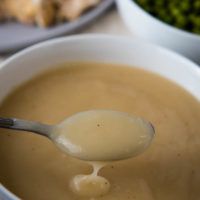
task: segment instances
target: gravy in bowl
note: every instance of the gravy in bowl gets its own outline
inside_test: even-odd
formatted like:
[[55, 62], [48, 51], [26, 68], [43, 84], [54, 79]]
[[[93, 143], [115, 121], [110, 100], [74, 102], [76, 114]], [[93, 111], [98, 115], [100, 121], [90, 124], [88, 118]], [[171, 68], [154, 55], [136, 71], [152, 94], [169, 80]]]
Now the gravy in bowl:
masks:
[[[95, 198], [105, 200], [137, 199], [142, 200], [160, 199], [165, 200], [195, 200], [199, 198], [200, 194], [199, 186], [200, 182], [199, 170], [200, 166], [199, 154], [200, 150], [200, 128], [199, 124], [200, 118], [200, 103], [194, 97], [177, 85], [155, 74], [140, 69], [97, 63], [69, 63], [64, 66], [52, 71], [48, 71], [19, 87], [4, 100], [0, 107], [0, 116], [15, 117], [38, 121], [49, 124], [57, 124], [65, 118], [81, 111], [99, 109], [106, 109], [115, 110], [143, 117], [154, 124], [156, 131], [156, 135], [150, 147], [143, 154], [131, 159], [109, 163], [99, 171], [99, 175], [106, 178], [110, 183], [108, 192], [105, 188], [106, 194]], [[48, 140], [40, 136], [19, 132], [14, 134], [8, 130], [1, 129], [0, 140], [0, 182], [22, 199], [33, 200], [91, 199], [92, 198], [79, 196], [73, 189], [72, 180], [79, 174], [91, 174], [92, 169], [90, 164], [65, 155]]]

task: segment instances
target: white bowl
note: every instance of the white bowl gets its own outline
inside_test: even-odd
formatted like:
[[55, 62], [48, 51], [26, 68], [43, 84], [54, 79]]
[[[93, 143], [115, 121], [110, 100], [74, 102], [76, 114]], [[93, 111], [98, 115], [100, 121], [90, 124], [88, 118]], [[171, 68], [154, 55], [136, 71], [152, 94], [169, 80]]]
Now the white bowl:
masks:
[[122, 18], [127, 26], [134, 34], [143, 38], [149, 41], [166, 47], [174, 50], [188, 57], [196, 62], [200, 64], [200, 36], [196, 34], [190, 33], [174, 27], [163, 22], [154, 17], [149, 14], [134, 2], [134, 0], [117, 0], [117, 5]]
[[[42, 71], [52, 68], [54, 68], [60, 63], [71, 61], [90, 61], [112, 63], [134, 66], [156, 73], [173, 81], [180, 85], [193, 95], [200, 100], [200, 89], [199, 85], [200, 81], [200, 69], [194, 63], [183, 57], [175, 53], [160, 47], [150, 44], [146, 44], [139, 41], [121, 37], [100, 35], [82, 35], [78, 36], [75, 36], [51, 40], [34, 46], [23, 51], [13, 56], [0, 65], [0, 101], [17, 86], [30, 79]], [[0, 199], [9, 200], [15, 200], [18, 198], [13, 196], [0, 185]]]

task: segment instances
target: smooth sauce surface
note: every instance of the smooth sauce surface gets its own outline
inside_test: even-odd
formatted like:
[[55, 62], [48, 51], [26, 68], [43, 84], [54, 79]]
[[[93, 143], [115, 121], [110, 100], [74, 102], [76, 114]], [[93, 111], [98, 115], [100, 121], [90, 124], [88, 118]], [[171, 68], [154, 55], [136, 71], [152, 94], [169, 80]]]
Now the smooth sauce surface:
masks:
[[97, 110], [91, 110], [77, 113], [74, 115], [69, 117], [59, 124], [54, 130], [51, 135], [52, 140], [58, 147], [69, 155], [78, 158], [82, 160], [93, 161], [112, 161], [121, 160], [133, 157], [143, 152], [150, 144], [154, 136], [154, 129], [150, 122], [139, 117], [123, 112], [116, 111], [110, 110], [105, 110], [99, 109]]
[[[99, 64], [85, 64], [68, 64], [67, 68], [59, 69], [53, 72], [48, 72], [21, 87], [4, 101], [0, 108], [0, 116], [12, 116], [54, 124], [58, 123], [68, 116], [81, 111], [95, 109], [106, 109], [117, 110], [143, 117], [155, 125], [157, 134], [151, 147], [143, 154], [135, 158], [120, 162], [112, 163], [101, 170], [99, 174], [110, 181], [110, 190], [105, 196], [96, 198], [103, 200], [119, 200], [123, 199], [144, 200], [160, 199], [165, 200], [198, 200], [200, 196], [199, 186], [200, 182], [200, 124], [200, 103], [186, 92], [174, 84], [162, 78], [138, 69]], [[82, 199], [72, 192], [70, 186], [70, 180], [78, 174], [90, 174], [92, 170], [90, 165], [62, 154], [51, 142], [41, 136], [19, 132], [15, 134], [6, 130], [0, 130], [0, 182], [22, 198], [26, 200], [64, 200], [68, 199], [73, 200]], [[72, 68], [69, 66], [77, 66]]]

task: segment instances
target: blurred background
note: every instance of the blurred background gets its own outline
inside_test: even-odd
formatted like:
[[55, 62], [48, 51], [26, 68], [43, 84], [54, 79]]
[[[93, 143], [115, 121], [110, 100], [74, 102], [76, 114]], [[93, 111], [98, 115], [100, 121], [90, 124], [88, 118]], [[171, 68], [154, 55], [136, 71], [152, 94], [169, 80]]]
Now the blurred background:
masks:
[[200, 64], [200, 0], [111, 0], [25, 0], [0, 0], [0, 60], [4, 60], [15, 52], [42, 41], [57, 37], [75, 34], [92, 33], [100, 33], [125, 36], [129, 37], [138, 38], [147, 42], [154, 43], [166, 47], [186, 56], [195, 62]]

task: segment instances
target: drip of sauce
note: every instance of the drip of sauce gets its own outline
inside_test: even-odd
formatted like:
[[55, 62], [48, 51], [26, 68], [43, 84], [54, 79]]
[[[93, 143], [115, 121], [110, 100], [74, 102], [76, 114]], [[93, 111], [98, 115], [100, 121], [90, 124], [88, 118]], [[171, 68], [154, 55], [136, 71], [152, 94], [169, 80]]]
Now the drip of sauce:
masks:
[[87, 175], [77, 175], [74, 177], [73, 178], [70, 183], [70, 187], [73, 192], [79, 196], [92, 198], [102, 196], [108, 193], [110, 188], [110, 184], [108, 180], [105, 178], [98, 175], [98, 173], [102, 167], [103, 168], [106, 164], [107, 163], [95, 162], [90, 162], [93, 168], [93, 172], [91, 174]]
[[[149, 145], [154, 135], [154, 129], [150, 123], [142, 119], [126, 113], [108, 110], [90, 110], [92, 111], [87, 111], [76, 114], [68, 118], [60, 124], [54, 132], [52, 132], [51, 138], [57, 145], [60, 148], [65, 152], [80, 159], [90, 161], [110, 161], [123, 159], [135, 156], [145, 150]], [[90, 162], [93, 168], [93, 173], [86, 175], [77, 175], [71, 180], [70, 185], [71, 190], [76, 194], [83, 197], [89, 197], [93, 198], [105, 195], [109, 191], [110, 185], [109, 181], [105, 178], [98, 175], [99, 170], [107, 164], [104, 162]]]

